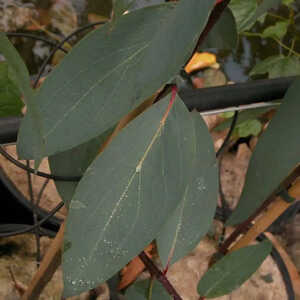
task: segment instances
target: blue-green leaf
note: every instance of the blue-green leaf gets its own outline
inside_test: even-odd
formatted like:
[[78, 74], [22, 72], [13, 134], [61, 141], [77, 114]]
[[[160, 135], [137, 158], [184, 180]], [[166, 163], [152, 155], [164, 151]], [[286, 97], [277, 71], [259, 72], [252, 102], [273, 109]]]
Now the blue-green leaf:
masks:
[[259, 244], [246, 247], [235, 251], [225, 256], [213, 265], [203, 276], [198, 285], [198, 291], [201, 296], [207, 298], [216, 298], [230, 293], [244, 283], [248, 279], [249, 279], [262, 263], [272, 250], [272, 244], [268, 241], [264, 241]]
[[300, 161], [300, 141], [299, 137], [300, 121], [299, 117], [300, 109], [299, 92], [300, 94], [300, 81], [298, 78], [290, 87], [287, 92], [282, 103], [275, 114], [266, 130], [261, 136], [251, 158], [242, 195], [237, 207], [227, 222], [228, 226], [242, 222], [251, 214], [275, 191], [279, 188], [280, 184]]
[[177, 97], [171, 110], [168, 114], [169, 95], [165, 98], [127, 125], [105, 150], [90, 166], [85, 173], [76, 190], [70, 206], [65, 237], [66, 241], [71, 242], [71, 248], [64, 253], [63, 258], [64, 281], [65, 295], [69, 296], [94, 287], [112, 276], [142, 250], [156, 237], [162, 226], [178, 205], [184, 192], [190, 172], [191, 164], [190, 158], [194, 156], [195, 145], [193, 121], [183, 102]]
[[209, 48], [224, 49], [232, 49], [236, 48], [238, 39], [237, 27], [234, 16], [229, 8], [226, 8], [222, 14], [222, 15], [218, 21], [209, 33], [204, 41], [201, 45], [201, 49]]
[[[92, 162], [95, 158], [99, 152], [100, 147], [112, 132], [113, 129], [110, 129], [98, 137], [88, 142], [78, 146], [74, 148], [49, 157], [49, 164], [52, 174], [60, 176], [76, 177], [83, 176], [83, 175], [87, 168]], [[68, 205], [70, 202], [74, 194], [74, 192], [78, 184], [78, 182], [55, 181], [56, 187], [63, 201]]]
[[193, 171], [180, 204], [172, 216], [164, 226], [157, 239], [158, 251], [164, 267], [167, 263], [171, 264], [186, 255], [195, 248], [201, 239], [208, 231], [212, 223], [216, 208], [218, 193], [218, 171], [215, 153], [211, 137], [207, 128], [199, 113], [194, 113], [194, 118], [196, 139], [196, 152], [193, 162]]
[[[83, 39], [64, 59], [60, 65], [50, 74], [38, 92], [38, 103], [43, 123], [42, 130], [45, 146], [44, 156], [48, 156], [67, 150], [94, 138], [115, 124], [119, 119], [168, 82], [179, 72], [191, 54], [206, 23], [210, 12], [214, 5], [212, 0], [182, 0], [174, 8], [174, 4], [147, 7], [119, 17], [114, 24], [107, 24], [96, 30]], [[26, 116], [21, 125], [23, 134], [19, 136], [19, 153], [21, 157], [30, 159], [34, 157], [32, 150], [32, 141], [29, 134], [30, 120]]]

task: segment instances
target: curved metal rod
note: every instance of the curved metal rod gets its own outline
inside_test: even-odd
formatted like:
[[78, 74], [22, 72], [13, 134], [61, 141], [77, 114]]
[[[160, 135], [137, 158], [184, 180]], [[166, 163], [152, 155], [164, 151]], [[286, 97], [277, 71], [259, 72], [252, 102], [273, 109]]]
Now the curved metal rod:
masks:
[[68, 53], [68, 51], [62, 47], [57, 43], [40, 36], [26, 33], [14, 32], [6, 32], [5, 34], [9, 37], [22, 37], [29, 38], [34, 40], [41, 41], [47, 44], [52, 47], [56, 47], [59, 46], [57, 50], [60, 50], [64, 52], [64, 53]]

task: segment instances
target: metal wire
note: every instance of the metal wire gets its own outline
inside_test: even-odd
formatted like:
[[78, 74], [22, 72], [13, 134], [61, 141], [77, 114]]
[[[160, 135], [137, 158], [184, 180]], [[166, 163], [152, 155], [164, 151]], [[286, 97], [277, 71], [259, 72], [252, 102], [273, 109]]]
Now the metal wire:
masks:
[[47, 44], [52, 47], [56, 47], [58, 46], [60, 47], [56, 50], [60, 50], [64, 52], [64, 53], [68, 53], [68, 51], [62, 47], [57, 43], [47, 39], [41, 36], [25, 33], [24, 33], [6, 32], [5, 34], [9, 37], [22, 37], [29, 38], [34, 40], [41, 41]]
[[8, 153], [5, 150], [1, 145], [0, 147], [0, 154], [1, 154], [9, 161], [18, 167], [35, 175], [38, 176], [54, 180], [61, 181], [70, 181], [75, 182], [80, 181], [81, 177], [82, 176], [60, 176], [46, 173], [39, 171], [36, 170], [25, 165], [19, 161], [17, 160]]
[[19, 230], [15, 231], [11, 231], [2, 233], [0, 233], [0, 237], [7, 237], [15, 235], [18, 235], [30, 232], [37, 229], [38, 228], [52, 217], [64, 206], [64, 202], [62, 201], [41, 220], [34, 225], [27, 225], [29, 226], [23, 225], [27, 227], [26, 228]]

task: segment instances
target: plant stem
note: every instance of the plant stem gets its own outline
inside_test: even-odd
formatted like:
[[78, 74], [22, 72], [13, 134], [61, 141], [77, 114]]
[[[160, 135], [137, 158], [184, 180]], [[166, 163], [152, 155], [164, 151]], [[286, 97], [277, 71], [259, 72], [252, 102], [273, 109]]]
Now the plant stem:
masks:
[[280, 41], [279, 39], [273, 38], [281, 47], [289, 51], [289, 53], [291, 53], [298, 57], [299, 58], [300, 58], [300, 54], [292, 49], [292, 48], [289, 47]]
[[147, 299], [150, 300], [152, 300], [153, 288], [154, 280], [155, 279], [151, 276], [149, 284], [148, 295]]
[[240, 35], [251, 37], [256, 37], [263, 38], [262, 34], [258, 33], [256, 33], [244, 31], [245, 32], [241, 32]]
[[150, 258], [146, 255], [144, 251], [140, 253], [139, 257], [145, 265], [148, 270], [152, 276], [155, 276], [159, 282], [163, 285], [167, 292], [172, 296], [174, 300], [182, 300], [182, 299], [177, 292], [173, 286], [169, 281], [165, 275], [159, 269]]
[[279, 19], [284, 21], [288, 21], [290, 20], [279, 15], [277, 15], [273, 13], [269, 13], [271, 12], [267, 13], [268, 16]]
[[[225, 254], [227, 253], [229, 248], [234, 241], [242, 234], [246, 232], [251, 225], [252, 221], [274, 200], [276, 194], [274, 192], [263, 204], [259, 209], [255, 212], [245, 221], [237, 226], [233, 233], [227, 238], [219, 250], [219, 252]], [[299, 177], [300, 177], [300, 165], [298, 165], [291, 173], [282, 183], [280, 186], [284, 188], [286, 188]]]

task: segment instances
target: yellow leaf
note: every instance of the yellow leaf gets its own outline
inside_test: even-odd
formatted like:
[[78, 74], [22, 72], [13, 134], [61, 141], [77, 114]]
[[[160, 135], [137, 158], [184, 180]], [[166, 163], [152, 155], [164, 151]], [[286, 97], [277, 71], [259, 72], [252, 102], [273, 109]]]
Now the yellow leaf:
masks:
[[200, 53], [196, 52], [188, 63], [185, 68], [186, 73], [190, 73], [207, 67], [214, 65], [216, 62], [216, 57], [214, 54], [206, 52]]

